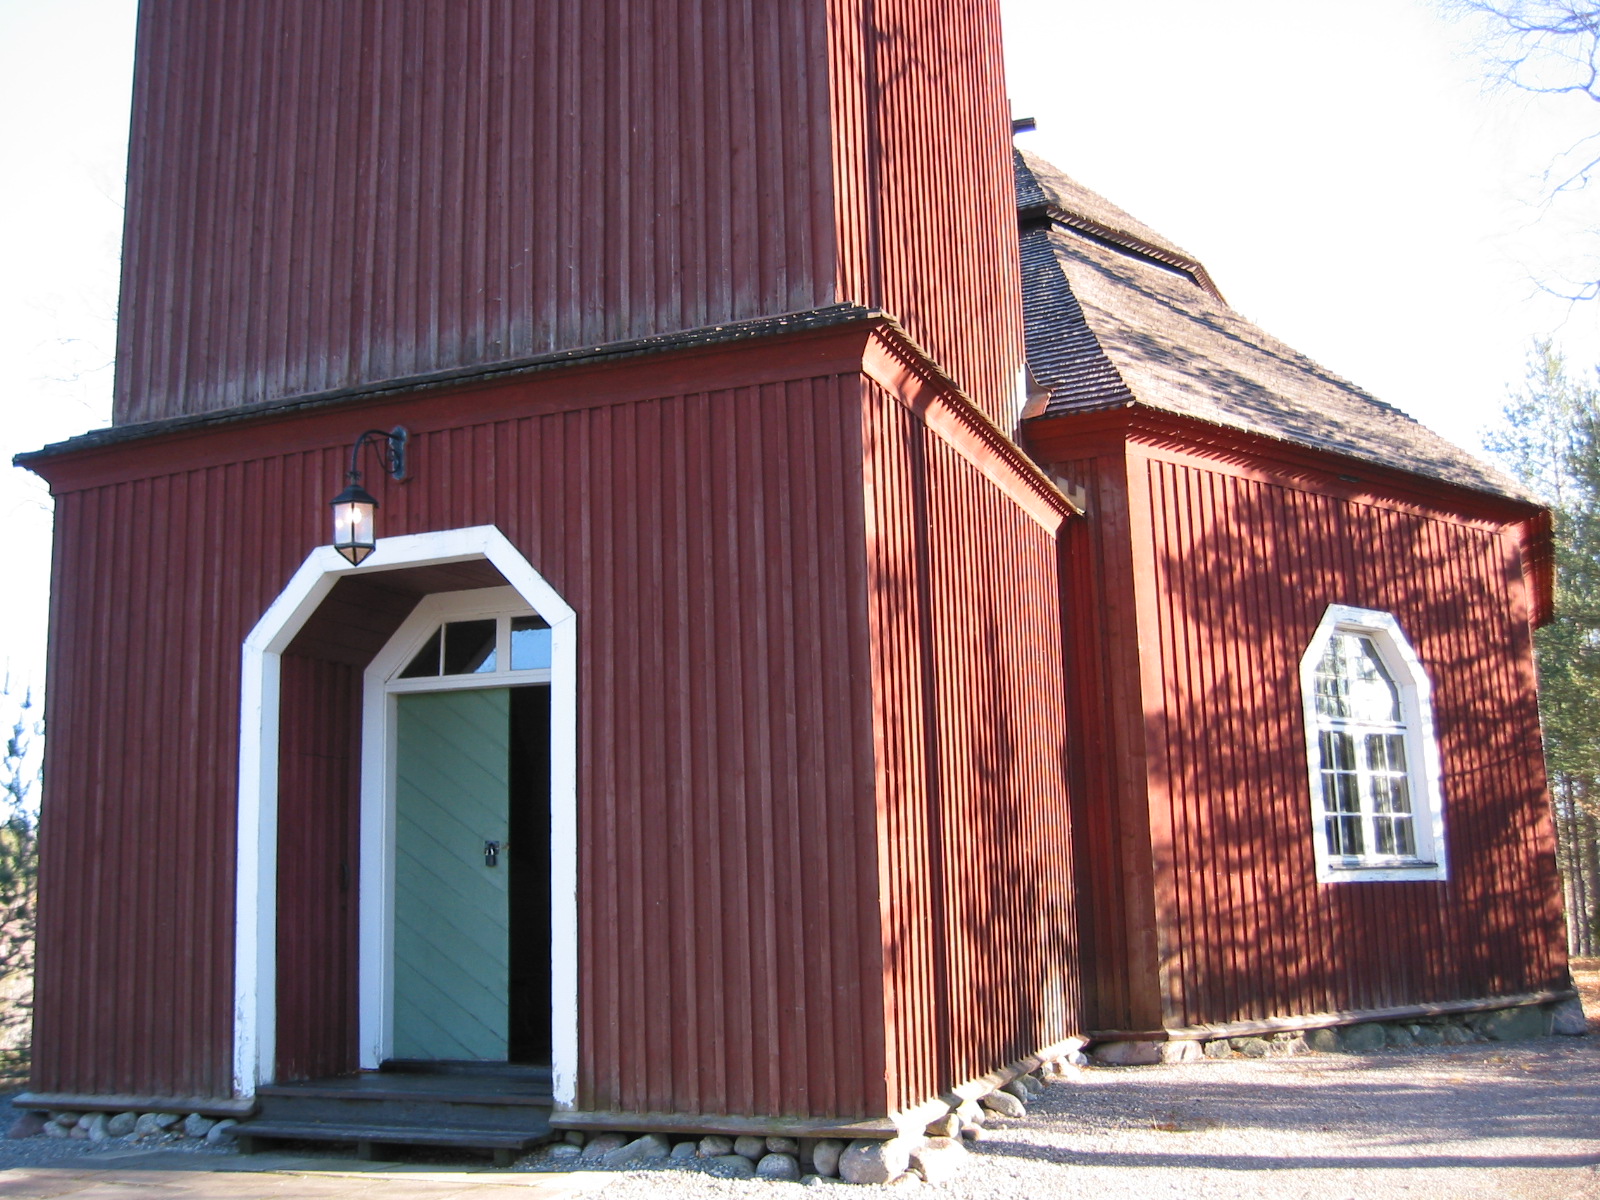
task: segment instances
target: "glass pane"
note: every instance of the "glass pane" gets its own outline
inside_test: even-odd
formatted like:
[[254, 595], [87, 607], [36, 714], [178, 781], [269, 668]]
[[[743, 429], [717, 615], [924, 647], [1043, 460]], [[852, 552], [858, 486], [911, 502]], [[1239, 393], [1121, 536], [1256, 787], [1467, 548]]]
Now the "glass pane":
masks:
[[1403, 857], [1415, 857], [1415, 847], [1412, 822], [1410, 816], [1380, 816], [1375, 819], [1375, 832], [1378, 844], [1378, 853]]
[[441, 638], [440, 631], [436, 630], [411, 661], [399, 674], [399, 678], [433, 677], [439, 675]]
[[1374, 811], [1381, 814], [1411, 814], [1408, 781], [1403, 774], [1378, 777], [1374, 782]]
[[1398, 723], [1400, 718], [1398, 690], [1378, 655], [1375, 643], [1367, 635], [1341, 631], [1333, 634], [1315, 672], [1315, 708], [1320, 716], [1371, 722]]
[[496, 668], [495, 653], [496, 620], [490, 619], [474, 621], [448, 623], [444, 628], [443, 674], [450, 675], [493, 672]]
[[1416, 848], [1414, 836], [1414, 823], [1410, 816], [1392, 818], [1394, 836], [1397, 854], [1406, 857], [1416, 857]]
[[551, 631], [544, 620], [536, 616], [513, 618], [511, 622], [511, 670], [549, 669], [551, 665]]
[[1401, 720], [1398, 690], [1378, 655], [1375, 644], [1369, 637], [1359, 636], [1360, 655], [1350, 689], [1352, 714], [1359, 720], [1397, 723]]
[[1354, 771], [1356, 766], [1355, 751], [1355, 740], [1353, 735], [1341, 731], [1323, 730], [1319, 736], [1323, 768], [1329, 770]]
[[1360, 817], [1329, 817], [1326, 822], [1329, 856], [1360, 856], [1363, 852], [1363, 838]]
[[1346, 696], [1348, 685], [1339, 651], [1341, 636], [1336, 634], [1329, 642], [1315, 672], [1315, 704], [1318, 715], [1326, 717], [1342, 718], [1350, 716]]

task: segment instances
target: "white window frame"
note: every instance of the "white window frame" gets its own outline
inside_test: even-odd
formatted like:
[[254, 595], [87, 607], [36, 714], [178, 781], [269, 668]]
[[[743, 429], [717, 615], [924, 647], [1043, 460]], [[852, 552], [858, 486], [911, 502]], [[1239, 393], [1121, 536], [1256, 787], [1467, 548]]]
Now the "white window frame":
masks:
[[[1447, 880], [1448, 874], [1440, 763], [1431, 702], [1431, 684], [1424, 667], [1394, 616], [1388, 612], [1330, 603], [1301, 660], [1300, 671], [1308, 776], [1312, 837], [1318, 883]], [[1319, 733], [1322, 726], [1316, 708], [1315, 672], [1335, 633], [1354, 633], [1368, 636], [1399, 692], [1416, 847], [1414, 857], [1366, 854], [1358, 860], [1330, 854], [1323, 807]]]

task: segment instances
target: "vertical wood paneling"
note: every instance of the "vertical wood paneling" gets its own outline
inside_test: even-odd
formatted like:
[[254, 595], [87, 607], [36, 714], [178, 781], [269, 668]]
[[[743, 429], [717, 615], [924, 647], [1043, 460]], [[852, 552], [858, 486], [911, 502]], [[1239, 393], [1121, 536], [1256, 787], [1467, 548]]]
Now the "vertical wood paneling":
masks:
[[[415, 477], [403, 486], [381, 480], [383, 535], [496, 523], [580, 614], [580, 1107], [860, 1117], [886, 1111], [876, 857], [859, 376], [847, 375], [637, 400], [568, 412], [569, 382], [506, 384], [490, 399], [499, 416], [462, 424], [462, 397], [438, 394], [359, 414], [316, 414], [182, 441], [183, 466], [143, 448], [153, 477], [64, 490], [59, 499], [46, 827], [45, 864], [36, 1088], [46, 1091], [222, 1095], [230, 1089], [234, 846], [240, 640], [324, 533], [327, 492], [339, 482], [350, 428], [402, 419], [414, 430]], [[284, 659], [280, 1071], [293, 1075], [347, 1067], [353, 1054], [351, 929], [339, 865], [352, 830], [362, 648], [313, 638]], [[604, 380], [590, 376], [587, 395], [604, 398]]]
[[1140, 678], [1141, 645], [1132, 597], [1136, 589], [1125, 456], [1118, 445], [1113, 451], [1055, 462], [1052, 469], [1062, 478], [1086, 490], [1089, 519], [1068, 524], [1064, 532], [1067, 569], [1065, 579], [1073, 775], [1073, 821], [1085, 1028], [1138, 1029], [1158, 1027], [1163, 1017], [1158, 985], [1161, 957], [1155, 917], [1155, 890], [1147, 793], [1148, 769]]
[[1070, 834], [1059, 548], [1056, 541], [910, 412], [879, 391], [866, 406], [870, 557], [881, 890], [891, 1106], [911, 1105], [1070, 1035], [1079, 1029], [1078, 964]]
[[[284, 1080], [312, 1078], [354, 1070], [358, 1066], [356, 976], [359, 819], [359, 742], [362, 668], [357, 665], [290, 654], [281, 659], [281, 688], [278, 933], [281, 959], [277, 983], [277, 1077]], [[203, 904], [209, 897], [202, 891], [193, 898]]]
[[1009, 432], [1016, 424], [1023, 353], [1020, 267], [1014, 217], [1016, 201], [1011, 163], [1011, 116], [1005, 87], [998, 0], [952, 5], [942, 0], [828, 0], [839, 296], [889, 311], [999, 426]]
[[270, 0], [238, 7], [183, 0], [142, 11], [137, 51], [116, 393], [116, 421], [123, 424], [823, 305], [835, 297], [823, 3], [621, 0], [598, 9], [579, 0], [533, 4], [496, 0], [425, 6], [398, 0]]
[[1003, 428], [1014, 424], [1022, 341], [1009, 124], [996, 0], [954, 9], [936, 0], [617, 0], [598, 11], [575, 0], [536, 5], [496, 0], [425, 6], [394, 0], [273, 0], [228, 7], [184, 0], [144, 11], [137, 48], [115, 418], [132, 423], [850, 301], [888, 310]]
[[[231, 572], [215, 570], [239, 543], [216, 522], [178, 523], [186, 502], [201, 502], [217, 514], [233, 505], [207, 471], [110, 485], [59, 497], [48, 763], [51, 785], [44, 816], [39, 997], [34, 1083], [39, 1089], [183, 1096], [226, 1094], [231, 1036], [232, 877], [239, 643], [244, 634], [237, 597], [219, 594]], [[266, 578], [286, 579], [265, 559], [245, 555], [237, 574], [246, 594], [262, 595]], [[219, 629], [207, 623], [219, 608], [226, 614]]]
[[[1183, 1025], [1511, 993], [1559, 986], [1565, 972], [1552, 861], [1542, 846], [1548, 820], [1525, 605], [1519, 608], [1520, 566], [1515, 540], [1493, 526], [1356, 498], [1342, 499], [1231, 472], [1133, 451], [1131, 475], [1147, 489], [1160, 688], [1154, 702], [1166, 790], [1151, 795], [1173, 831], [1172, 893], [1159, 915], [1169, 957], [1167, 1023]], [[1297, 663], [1329, 602], [1394, 612], [1422, 659], [1432, 682], [1443, 779], [1450, 876], [1448, 883], [1316, 884]], [[1121, 1015], [1109, 1004], [1095, 1014], [1102, 1021]]]

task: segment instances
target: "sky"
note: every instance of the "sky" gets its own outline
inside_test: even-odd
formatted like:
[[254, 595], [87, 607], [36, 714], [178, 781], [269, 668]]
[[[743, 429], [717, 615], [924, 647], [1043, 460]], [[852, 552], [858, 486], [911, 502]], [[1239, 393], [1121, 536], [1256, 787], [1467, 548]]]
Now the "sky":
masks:
[[[1296, 348], [1471, 449], [1495, 419], [1535, 337], [1555, 337], [1576, 364], [1600, 363], [1600, 303], [1573, 306], [1540, 290], [1539, 283], [1580, 275], [1596, 254], [1600, 204], [1584, 194], [1541, 206], [1540, 171], [1600, 122], [1600, 107], [1587, 100], [1487, 88], [1466, 28], [1445, 18], [1430, 0], [1206, 0], [1143, 0], [1137, 5], [1071, 0], [1003, 0], [1012, 111], [1039, 124], [1019, 141], [1199, 257], [1237, 310]], [[134, 0], [0, 0], [0, 425], [0, 460], [109, 422]], [[50, 522], [48, 493], [33, 475], [0, 464], [5, 553], [0, 585], [0, 668], [18, 688], [43, 686]]]

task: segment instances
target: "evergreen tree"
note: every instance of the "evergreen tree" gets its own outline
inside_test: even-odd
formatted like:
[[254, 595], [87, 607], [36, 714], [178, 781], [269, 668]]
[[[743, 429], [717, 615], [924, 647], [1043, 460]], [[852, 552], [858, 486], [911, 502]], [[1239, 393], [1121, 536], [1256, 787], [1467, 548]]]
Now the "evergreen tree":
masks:
[[0, 762], [0, 1076], [22, 1072], [28, 1063], [31, 1038], [32, 992], [37, 884], [37, 812], [34, 788], [41, 778], [30, 757], [33, 740], [42, 732], [42, 724], [35, 719], [31, 691], [16, 697], [9, 679], [0, 682], [0, 698], [18, 707]]
[[1523, 388], [1504, 408], [1505, 425], [1484, 440], [1514, 474], [1552, 505], [1555, 570], [1555, 616], [1535, 637], [1540, 683], [1540, 705], [1558, 838], [1558, 853], [1567, 901], [1570, 948], [1576, 955], [1594, 955], [1600, 947], [1600, 388], [1570, 378], [1562, 355], [1548, 341], [1536, 342]]

